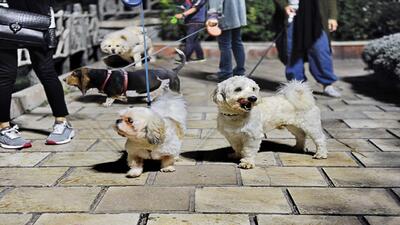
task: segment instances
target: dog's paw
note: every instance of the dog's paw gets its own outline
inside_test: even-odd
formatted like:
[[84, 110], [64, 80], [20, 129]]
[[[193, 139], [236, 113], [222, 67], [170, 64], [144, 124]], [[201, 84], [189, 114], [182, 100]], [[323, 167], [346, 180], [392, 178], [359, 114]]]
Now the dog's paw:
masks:
[[254, 162], [249, 162], [251, 161], [244, 159], [239, 160], [242, 161], [239, 164], [239, 168], [246, 169], [251, 169], [255, 167], [255, 166]]
[[161, 168], [160, 171], [162, 172], [173, 172], [177, 169], [174, 168], [174, 166], [168, 166], [164, 168]]
[[102, 105], [105, 107], [109, 107], [113, 104], [114, 100], [113, 98], [107, 98], [106, 100]]
[[313, 158], [316, 159], [327, 159], [327, 153], [325, 152], [316, 152], [318, 153], [314, 154]]
[[138, 177], [142, 174], [143, 170], [142, 168], [133, 168], [129, 170], [126, 175], [127, 177], [132, 178]]

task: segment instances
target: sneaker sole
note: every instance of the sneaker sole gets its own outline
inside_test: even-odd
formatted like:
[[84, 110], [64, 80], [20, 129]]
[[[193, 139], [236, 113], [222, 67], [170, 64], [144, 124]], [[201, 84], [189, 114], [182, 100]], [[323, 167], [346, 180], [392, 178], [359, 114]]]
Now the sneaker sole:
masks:
[[20, 146], [16, 146], [8, 145], [0, 143], [0, 147], [4, 148], [5, 149], [19, 149], [28, 148], [32, 147], [32, 144], [30, 143], [25, 143], [25, 144]]
[[62, 141], [57, 142], [53, 141], [49, 140], [51, 141], [46, 141], [46, 145], [59, 145], [68, 143], [73, 139], [75, 135], [75, 131], [73, 130], [68, 138]]

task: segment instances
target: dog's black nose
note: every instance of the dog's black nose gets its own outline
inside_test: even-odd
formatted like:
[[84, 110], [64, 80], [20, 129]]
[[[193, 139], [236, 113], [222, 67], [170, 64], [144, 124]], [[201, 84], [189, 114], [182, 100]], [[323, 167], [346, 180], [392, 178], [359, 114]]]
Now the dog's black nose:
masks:
[[116, 119], [116, 123], [117, 125], [122, 122], [122, 119], [118, 119], [117, 121]]
[[115, 54], [115, 49], [111, 49], [112, 53]]
[[253, 103], [257, 101], [257, 97], [255, 96], [250, 96], [249, 98], [248, 96], [248, 101], [252, 102]]

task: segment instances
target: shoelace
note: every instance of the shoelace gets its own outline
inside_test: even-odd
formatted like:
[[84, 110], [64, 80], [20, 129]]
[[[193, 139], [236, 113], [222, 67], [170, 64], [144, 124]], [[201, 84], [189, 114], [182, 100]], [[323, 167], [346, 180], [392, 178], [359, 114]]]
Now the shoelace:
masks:
[[62, 122], [64, 123], [57, 123], [53, 126], [53, 130], [54, 129], [52, 133], [58, 134], [62, 134], [64, 131], [64, 130], [67, 126], [66, 122]]
[[20, 137], [19, 133], [20, 134], [18, 130], [20, 128], [16, 125], [13, 126], [13, 127], [6, 129], [2, 131], [1, 130], [1, 134], [11, 139], [19, 138]]

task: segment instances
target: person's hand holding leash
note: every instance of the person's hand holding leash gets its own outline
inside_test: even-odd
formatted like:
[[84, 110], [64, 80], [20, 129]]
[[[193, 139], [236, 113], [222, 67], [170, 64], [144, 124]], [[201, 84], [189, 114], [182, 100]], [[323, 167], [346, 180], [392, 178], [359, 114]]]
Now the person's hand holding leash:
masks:
[[218, 19], [214, 18], [211, 18], [206, 21], [207, 32], [212, 36], [217, 36], [221, 35], [222, 31], [221, 30], [218, 26]]
[[329, 19], [328, 22], [328, 28], [330, 32], [333, 32], [337, 30], [338, 26], [337, 20], [333, 19]]

